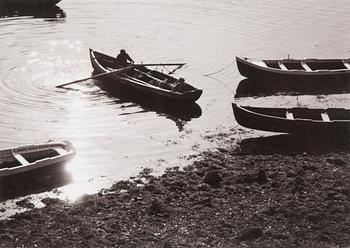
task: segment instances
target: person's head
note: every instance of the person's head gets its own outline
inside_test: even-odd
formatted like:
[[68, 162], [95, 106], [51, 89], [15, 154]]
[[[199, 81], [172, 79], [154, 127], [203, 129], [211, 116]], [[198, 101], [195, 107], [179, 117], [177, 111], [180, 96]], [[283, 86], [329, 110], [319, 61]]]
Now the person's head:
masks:
[[184, 83], [185, 79], [184, 81], [184, 78], [179, 78], [178, 81], [180, 83]]
[[123, 49], [121, 49], [120, 52], [121, 54], [125, 54], [127, 52]]

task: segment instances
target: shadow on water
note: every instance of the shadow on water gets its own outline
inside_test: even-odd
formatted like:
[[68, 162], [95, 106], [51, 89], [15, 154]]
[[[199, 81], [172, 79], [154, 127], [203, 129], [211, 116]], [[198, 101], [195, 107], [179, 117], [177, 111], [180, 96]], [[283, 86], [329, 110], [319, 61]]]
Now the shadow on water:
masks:
[[44, 8], [24, 7], [9, 7], [0, 5], [0, 18], [7, 18], [14, 17], [29, 16], [35, 18], [50, 18], [45, 21], [56, 21], [60, 19], [66, 18], [66, 14], [60, 7], [56, 6], [48, 6]]
[[30, 174], [28, 175], [24, 174], [20, 176], [12, 177], [0, 178], [0, 202], [10, 199], [32, 194], [40, 193], [49, 191], [54, 189], [68, 184], [72, 182], [72, 175], [63, 169], [59, 170], [56, 170], [50, 173], [42, 173]]
[[306, 153], [309, 154], [325, 154], [339, 152], [346, 152], [350, 151], [350, 141], [349, 136], [334, 136], [322, 134], [318, 136], [314, 135], [303, 136], [284, 134], [280, 134], [282, 135], [277, 135], [265, 137], [251, 138], [245, 139], [241, 141], [240, 146], [242, 152], [246, 154], [258, 154], [262, 155], [273, 154], [294, 155]]
[[[135, 92], [131, 92], [115, 87], [111, 87], [107, 85], [109, 84], [100, 80], [94, 80], [95, 84], [100, 88], [105, 91], [107, 96], [114, 99], [116, 104], [130, 104], [128, 105], [123, 105], [124, 108], [129, 107], [139, 106], [142, 110], [136, 113], [147, 112], [156, 112], [159, 116], [164, 116], [168, 119], [174, 121], [179, 130], [182, 131], [185, 124], [195, 118], [199, 118], [202, 114], [201, 108], [198, 104], [194, 103], [185, 105], [175, 105], [172, 103], [166, 103], [158, 101], [155, 99], [151, 99], [144, 95], [135, 94]], [[122, 115], [135, 114], [135, 112], [131, 113], [125, 113]]]
[[241, 80], [237, 87], [236, 91], [235, 98], [246, 97], [268, 96], [272, 95], [283, 94], [293, 95], [306, 94], [343, 94], [350, 93], [350, 83], [343, 83], [340, 85], [330, 83], [321, 87], [317, 87], [314, 85], [308, 85], [306, 84], [303, 86], [299, 84], [295, 84], [290, 83], [286, 84], [279, 82], [260, 82], [245, 78], [246, 79]]

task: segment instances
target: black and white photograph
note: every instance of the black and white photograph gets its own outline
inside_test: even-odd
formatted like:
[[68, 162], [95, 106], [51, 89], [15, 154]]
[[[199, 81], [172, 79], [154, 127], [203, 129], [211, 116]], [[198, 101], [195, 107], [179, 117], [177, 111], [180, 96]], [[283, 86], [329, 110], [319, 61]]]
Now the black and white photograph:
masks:
[[350, 246], [350, 4], [347, 0], [297, 0], [293, 1], [273, 0], [97, 0], [0, 0], [0, 248], [102, 247], [139, 248], [345, 248]]

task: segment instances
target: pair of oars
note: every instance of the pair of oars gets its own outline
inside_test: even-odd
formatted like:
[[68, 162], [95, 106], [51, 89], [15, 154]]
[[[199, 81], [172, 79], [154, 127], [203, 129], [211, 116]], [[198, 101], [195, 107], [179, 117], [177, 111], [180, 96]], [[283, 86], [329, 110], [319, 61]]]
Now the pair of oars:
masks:
[[[121, 73], [129, 70], [132, 69], [132, 66], [114, 70], [96, 75], [89, 77], [81, 79], [66, 83], [55, 86], [58, 88], [62, 88], [69, 85], [85, 81], [87, 80], [96, 78], [110, 74], [117, 73]], [[184, 63], [164, 63], [160, 64], [134, 64], [133, 66], [137, 65], [148, 66], [182, 66], [186, 64]]]

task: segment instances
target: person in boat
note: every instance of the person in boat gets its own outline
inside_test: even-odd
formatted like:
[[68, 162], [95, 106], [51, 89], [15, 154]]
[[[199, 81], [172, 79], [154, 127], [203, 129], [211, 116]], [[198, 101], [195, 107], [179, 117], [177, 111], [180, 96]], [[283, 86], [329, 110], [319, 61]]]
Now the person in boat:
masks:
[[154, 83], [153, 84], [158, 87], [161, 88], [168, 90], [172, 90], [172, 86], [167, 78], [162, 81], [160, 80], [154, 80]]
[[175, 83], [175, 85], [173, 89], [172, 90], [172, 91], [183, 92], [185, 91], [185, 82], [184, 78], [179, 78]]
[[116, 60], [117, 64], [122, 67], [125, 67], [129, 65], [129, 64], [133, 64], [134, 62], [133, 60], [129, 55], [124, 49], [121, 49], [119, 54], [117, 55]]

